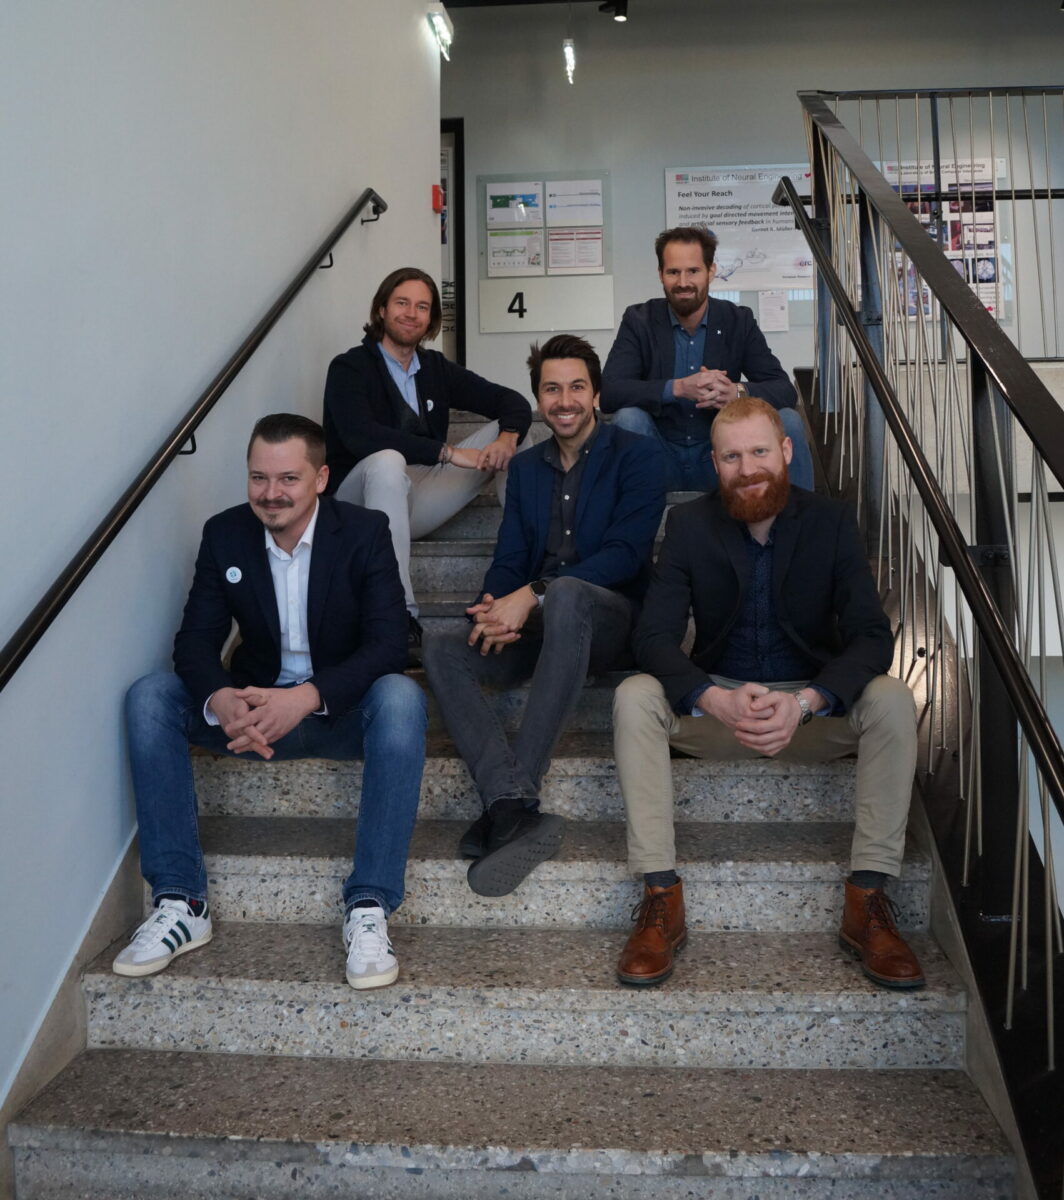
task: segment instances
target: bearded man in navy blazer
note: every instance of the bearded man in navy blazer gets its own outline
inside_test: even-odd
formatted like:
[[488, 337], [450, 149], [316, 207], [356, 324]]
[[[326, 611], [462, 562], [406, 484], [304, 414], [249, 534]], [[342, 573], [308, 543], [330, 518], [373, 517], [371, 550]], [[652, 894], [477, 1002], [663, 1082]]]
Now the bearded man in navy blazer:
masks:
[[[494, 555], [479, 598], [467, 611], [473, 623], [471, 632], [431, 636], [425, 644], [424, 667], [452, 738], [475, 780], [484, 810], [460, 840], [459, 853], [474, 860], [467, 875], [471, 888], [482, 896], [510, 893], [537, 864], [560, 848], [564, 823], [559, 815], [539, 812], [539, 789], [557, 739], [572, 712], [588, 671], [610, 668], [627, 649], [630, 631], [648, 582], [651, 551], [664, 506], [664, 473], [661, 453], [644, 438], [597, 421], [600, 367], [595, 351], [583, 338], [556, 334], [528, 359], [532, 389], [552, 438], [516, 456], [510, 465], [505, 509]], [[509, 688], [530, 678], [531, 684], [520, 727], [510, 741], [480, 688]]]
[[[395, 981], [399, 969], [387, 933], [387, 917], [401, 903], [407, 853], [418, 803], [425, 748], [426, 704], [420, 688], [401, 673], [406, 659], [407, 624], [397, 565], [384, 515], [323, 496], [328, 478], [322, 427], [301, 416], [276, 413], [257, 422], [247, 450], [248, 502], [215, 516], [205, 525], [192, 586], [174, 648], [175, 673], [154, 673], [134, 683], [125, 700], [131, 765], [137, 809], [142, 873], [151, 887], [154, 909], [113, 963], [116, 974], [139, 977], [160, 971], [176, 956], [210, 942], [212, 931], [189, 744], [252, 759], [364, 759], [354, 864], [342, 888], [347, 981], [355, 988], [381, 987]], [[235, 620], [241, 639], [227, 668], [220, 657]]]
[[668, 490], [709, 491], [718, 484], [711, 453], [710, 432], [717, 410], [746, 393], [764, 399], [777, 410], [793, 449], [790, 477], [795, 486], [814, 488], [812, 460], [801, 416], [796, 409], [797, 392], [777, 358], [773, 355], [750, 309], [708, 295], [714, 277], [717, 239], [702, 227], [678, 227], [661, 232], [655, 242], [659, 277], [666, 295], [627, 308], [603, 371], [602, 410], [614, 414], [613, 423], [656, 440], [665, 452]]
[[[626, 806], [629, 866], [645, 885], [634, 928], [618, 962], [618, 977], [628, 985], [656, 985], [668, 977], [687, 936], [683, 887], [677, 872], [670, 748], [705, 759], [777, 757], [782, 761], [818, 762], [857, 754], [855, 825], [839, 940], [845, 950], [860, 959], [865, 975], [884, 987], [915, 988], [925, 983], [919, 962], [896, 928], [885, 881], [900, 874], [916, 758], [916, 725], [913, 698], [904, 682], [886, 674], [894, 658], [893, 640], [854, 517], [848, 506], [790, 486], [791, 445], [775, 410], [758, 398], [733, 400], [713, 423], [713, 443], [721, 496], [706, 496], [672, 508], [633, 645], [637, 664], [648, 674], [628, 676], [614, 694], [614, 741], [618, 778]], [[696, 628], [690, 655], [683, 649], [691, 614]]]

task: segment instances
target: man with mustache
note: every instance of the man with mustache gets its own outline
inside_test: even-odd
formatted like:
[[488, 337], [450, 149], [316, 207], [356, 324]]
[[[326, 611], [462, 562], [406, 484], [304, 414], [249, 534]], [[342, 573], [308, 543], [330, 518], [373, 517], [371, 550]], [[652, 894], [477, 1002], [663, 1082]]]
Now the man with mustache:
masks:
[[[588, 671], [609, 668], [627, 648], [630, 631], [648, 580], [652, 546], [664, 506], [663, 466], [661, 453], [641, 437], [597, 421], [596, 407], [600, 386], [600, 364], [594, 349], [583, 338], [559, 334], [533, 349], [528, 361], [532, 389], [552, 438], [518, 455], [511, 463], [505, 509], [493, 560], [478, 600], [468, 609], [472, 630], [426, 638], [423, 664], [452, 738], [473, 776], [484, 810], [459, 841], [459, 853], [473, 860], [467, 876], [473, 892], [486, 896], [507, 895], [539, 863], [557, 852], [563, 836], [563, 818], [539, 812], [539, 789], [557, 739], [572, 712]], [[520, 728], [510, 741], [481, 688], [507, 688], [532, 679]]]
[[747, 393], [761, 397], [778, 410], [793, 447], [791, 483], [810, 490], [814, 487], [812, 461], [801, 416], [795, 408], [797, 393], [780, 363], [770, 350], [749, 309], [708, 295], [716, 270], [714, 259], [718, 239], [701, 227], [679, 227], [663, 231], [655, 241], [659, 277], [666, 295], [627, 308], [603, 371], [602, 410], [614, 414], [613, 423], [655, 439], [666, 452], [667, 489], [701, 491], [715, 488], [717, 480], [711, 456], [710, 430], [716, 413], [723, 405]]
[[[447, 360], [443, 354], [422, 345], [438, 336], [443, 310], [435, 280], [418, 268], [408, 267], [391, 272], [376, 290], [362, 343], [335, 358], [328, 369], [324, 399], [324, 425], [330, 474], [328, 492], [343, 500], [384, 512], [388, 517], [408, 614], [408, 649], [415, 658], [422, 641], [419, 610], [409, 578], [410, 539], [423, 537], [455, 515], [478, 494], [485, 480], [495, 474], [501, 503], [507, 466], [532, 424], [530, 406], [518, 392], [489, 381]], [[467, 409], [487, 418], [485, 426], [455, 445], [448, 440], [450, 410]]]
[[[309, 757], [364, 760], [353, 867], [342, 887], [347, 982], [357, 990], [384, 986], [397, 979], [398, 965], [387, 934], [387, 919], [403, 899], [405, 864], [419, 798], [427, 720], [424, 693], [403, 671], [407, 629], [402, 590], [385, 516], [326, 497], [325, 439], [321, 426], [299, 415], [280, 413], [257, 422], [247, 450], [247, 502], [210, 518], [204, 528], [193, 581], [173, 651], [175, 672], [156, 672], [137, 681], [126, 695], [126, 715], [143, 875], [152, 891], [153, 911], [112, 964], [119, 975], [141, 977], [163, 970], [173, 958], [207, 944], [213, 935], [189, 744], [258, 761]], [[241, 639], [227, 665], [220, 656], [236, 622]]]
[[[735, 399], [718, 414], [713, 426], [713, 456], [720, 479], [720, 496], [705, 496], [672, 509], [633, 645], [638, 665], [649, 674], [628, 677], [616, 691], [614, 705], [615, 758], [627, 812], [629, 869], [643, 880], [643, 899], [617, 969], [626, 984], [651, 985], [668, 978], [686, 934], [682, 883], [676, 873], [670, 746], [697, 758], [726, 759], [766, 756], [795, 761], [822, 761], [857, 753], [856, 822], [839, 944], [859, 958], [866, 976], [882, 986], [914, 989], [925, 982], [918, 961], [896, 929], [884, 882], [900, 872], [916, 756], [915, 710], [911, 694], [903, 682], [885, 674], [893, 660], [893, 638], [878, 597], [857, 525], [847, 506], [789, 486], [790, 443], [775, 409], [757, 398]], [[696, 631], [690, 657], [681, 648], [692, 611]]]

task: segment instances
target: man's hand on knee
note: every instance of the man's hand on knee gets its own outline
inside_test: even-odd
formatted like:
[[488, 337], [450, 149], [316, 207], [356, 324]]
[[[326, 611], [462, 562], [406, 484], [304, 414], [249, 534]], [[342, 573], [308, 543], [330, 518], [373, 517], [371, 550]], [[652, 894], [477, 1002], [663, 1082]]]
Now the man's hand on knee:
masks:
[[741, 744], [766, 756], [774, 756], [788, 746], [800, 722], [802, 711], [793, 693], [763, 689], [763, 694], [750, 700], [750, 714], [734, 727], [735, 737]]
[[517, 432], [500, 432], [496, 439], [480, 451], [477, 466], [481, 471], [497, 471], [504, 470], [516, 451], [518, 440]]
[[519, 639], [520, 631], [537, 605], [536, 598], [527, 585], [497, 599], [485, 594], [480, 603], [466, 610], [473, 617], [475, 624], [468, 641], [469, 646], [476, 646], [479, 640], [482, 654], [486, 654], [494, 650], [497, 654], [505, 646]]

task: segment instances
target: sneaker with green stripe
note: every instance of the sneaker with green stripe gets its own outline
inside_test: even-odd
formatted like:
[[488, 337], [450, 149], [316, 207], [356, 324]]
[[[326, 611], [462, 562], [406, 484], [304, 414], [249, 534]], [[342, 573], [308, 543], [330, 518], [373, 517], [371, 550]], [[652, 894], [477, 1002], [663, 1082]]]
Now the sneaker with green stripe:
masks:
[[212, 939], [213, 933], [209, 909], [205, 906], [202, 915], [196, 916], [186, 902], [171, 897], [160, 900], [150, 916], [133, 934], [129, 945], [119, 953], [113, 963], [113, 971], [119, 975], [137, 977], [153, 974], [165, 968], [173, 958], [204, 945]]

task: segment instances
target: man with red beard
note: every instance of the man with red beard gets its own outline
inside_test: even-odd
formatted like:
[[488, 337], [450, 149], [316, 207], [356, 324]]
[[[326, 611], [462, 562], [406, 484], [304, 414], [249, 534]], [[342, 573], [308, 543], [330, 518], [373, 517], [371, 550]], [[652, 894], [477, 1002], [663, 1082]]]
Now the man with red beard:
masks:
[[[793, 451], [775, 409], [759, 399], [743, 397], [722, 408], [713, 425], [713, 457], [720, 480], [720, 496], [705, 496], [672, 510], [633, 644], [638, 666], [650, 673], [627, 678], [617, 690], [614, 703], [615, 758], [627, 812], [629, 868], [644, 881], [644, 896], [617, 968], [621, 982], [638, 985], [658, 984], [672, 972], [674, 955], [686, 939], [682, 883], [676, 873], [670, 747], [701, 758], [730, 759], [767, 756], [794, 761], [822, 761], [857, 753], [856, 820], [839, 945], [860, 959], [865, 975], [883, 986], [914, 989], [925, 982], [918, 961], [897, 930], [883, 884], [900, 872], [916, 754], [915, 710], [908, 687], [885, 673], [893, 660], [892, 632], [879, 600], [854, 516], [845, 505], [790, 486], [787, 467]], [[690, 656], [681, 649], [692, 611], [696, 631]]]

